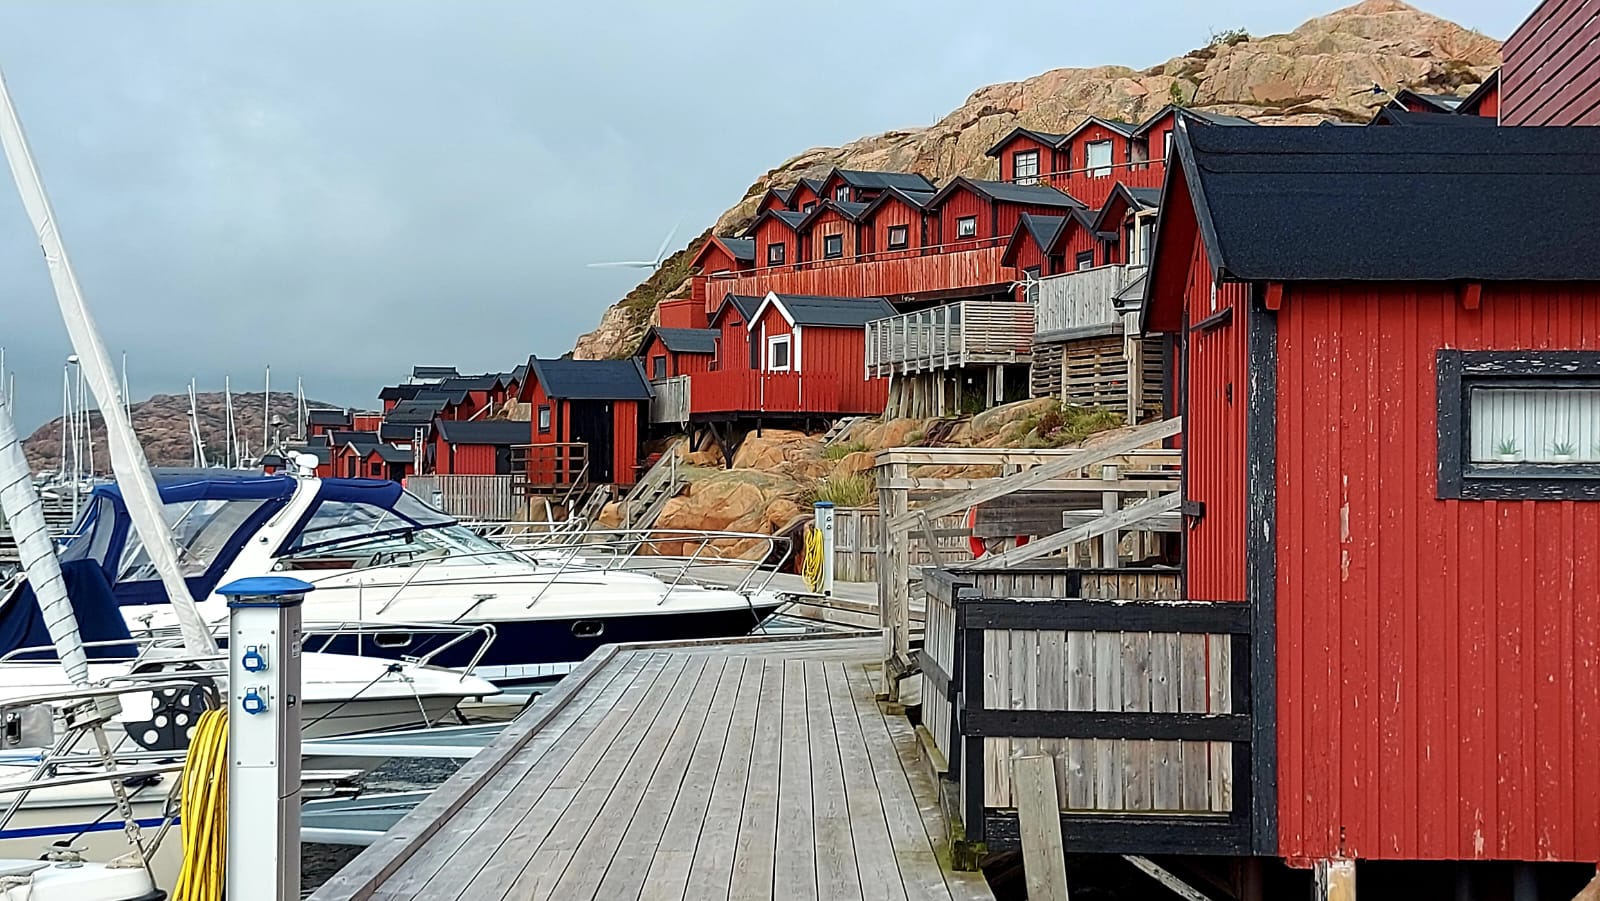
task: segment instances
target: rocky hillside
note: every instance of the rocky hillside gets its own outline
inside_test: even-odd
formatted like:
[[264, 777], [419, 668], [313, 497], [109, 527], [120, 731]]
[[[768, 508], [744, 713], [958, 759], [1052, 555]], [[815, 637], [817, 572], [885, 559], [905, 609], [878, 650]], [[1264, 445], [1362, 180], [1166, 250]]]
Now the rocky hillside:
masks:
[[[189, 430], [189, 398], [185, 395], [156, 395], [131, 407], [134, 427], [153, 466], [189, 466], [192, 461], [192, 443]], [[225, 451], [226, 398], [222, 392], [197, 394], [196, 405], [202, 438], [211, 462], [221, 462]], [[258, 454], [263, 444], [264, 394], [258, 393], [234, 393], [233, 399], [236, 427], [241, 443]], [[25, 440], [24, 449], [34, 471], [58, 470], [62, 441], [62, 422], [57, 418], [41, 427]], [[285, 423], [283, 437], [292, 437], [297, 416], [297, 402], [294, 394], [273, 392], [270, 411]], [[91, 430], [94, 437], [94, 460], [97, 471], [106, 472], [109, 467], [109, 455], [106, 447], [104, 425], [98, 413], [93, 413]], [[337, 405], [307, 400], [309, 407], [332, 407]]]
[[[958, 174], [995, 178], [995, 161], [982, 155], [998, 139], [1017, 125], [1055, 132], [1065, 131], [1089, 114], [1138, 122], [1175, 99], [1197, 108], [1250, 118], [1264, 124], [1307, 124], [1325, 120], [1364, 121], [1389, 98], [1372, 90], [1376, 84], [1391, 94], [1404, 87], [1430, 93], [1467, 93], [1499, 64], [1500, 42], [1395, 0], [1368, 0], [1311, 20], [1287, 34], [1256, 37], [1241, 31], [1215, 36], [1206, 46], [1142, 70], [1118, 66], [1056, 69], [1023, 81], [980, 88], [960, 107], [929, 127], [883, 133], [836, 147], [809, 149], [757, 179], [742, 199], [721, 216], [714, 229], [723, 235], [744, 227], [767, 187], [792, 185], [799, 177], [820, 175], [833, 167], [916, 171], [938, 181]], [[575, 357], [611, 358], [632, 352], [658, 300], [687, 294], [688, 261], [704, 239], [704, 234], [627, 297], [606, 311], [598, 328], [578, 339]]]

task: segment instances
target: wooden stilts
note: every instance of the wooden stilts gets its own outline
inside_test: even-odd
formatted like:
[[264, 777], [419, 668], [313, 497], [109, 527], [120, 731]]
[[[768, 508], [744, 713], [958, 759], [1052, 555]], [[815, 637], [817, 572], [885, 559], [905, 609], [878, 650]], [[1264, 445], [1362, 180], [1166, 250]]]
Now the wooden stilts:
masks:
[[1031, 755], [1013, 759], [1013, 772], [1028, 899], [1032, 901], [1069, 901], [1054, 757], [1042, 755]]
[[1314, 867], [1315, 887], [1314, 898], [1318, 901], [1356, 901], [1356, 882], [1355, 861], [1347, 859], [1318, 860]]
[[1600, 871], [1590, 883], [1574, 897], [1573, 901], [1600, 901]]

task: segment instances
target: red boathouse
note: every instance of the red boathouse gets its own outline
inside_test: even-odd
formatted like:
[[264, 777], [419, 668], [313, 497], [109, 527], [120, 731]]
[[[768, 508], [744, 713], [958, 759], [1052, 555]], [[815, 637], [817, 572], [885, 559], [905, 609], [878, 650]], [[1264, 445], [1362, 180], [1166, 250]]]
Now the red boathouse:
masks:
[[[1182, 345], [1179, 403], [1184, 420], [1185, 588], [1191, 600], [1250, 604], [1253, 622], [1255, 853], [1296, 860], [1581, 862], [1590, 876], [1600, 852], [1600, 546], [1600, 129], [1319, 128], [1223, 129], [1180, 127], [1165, 192], [1145, 314], [1148, 329], [1177, 335]], [[1551, 241], [1527, 226], [1560, 208], [1563, 240]], [[1456, 866], [1471, 898], [1473, 868]]]

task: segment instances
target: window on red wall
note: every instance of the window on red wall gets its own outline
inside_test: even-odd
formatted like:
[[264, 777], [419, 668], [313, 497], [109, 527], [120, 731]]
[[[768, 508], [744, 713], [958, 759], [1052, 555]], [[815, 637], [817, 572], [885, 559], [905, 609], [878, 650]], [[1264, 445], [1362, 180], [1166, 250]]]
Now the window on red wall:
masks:
[[1170, 130], [1163, 133], [1163, 152], [1162, 156], [1164, 160], [1170, 158], [1171, 153], [1172, 133]]
[[778, 266], [785, 264], [786, 248], [785, 243], [779, 242], [775, 242], [767, 244], [767, 262], [769, 266]]
[[1078, 253], [1075, 258], [1075, 269], [1080, 270], [1084, 270], [1094, 268], [1094, 254], [1092, 250], [1086, 250]]
[[977, 218], [974, 216], [962, 217], [957, 219], [956, 238], [969, 238], [976, 237], [977, 231]]
[[1086, 144], [1086, 167], [1091, 177], [1105, 177], [1111, 175], [1113, 158], [1112, 150], [1113, 146], [1111, 141], [1099, 141]]
[[667, 358], [663, 355], [652, 356], [652, 379], [663, 379], [667, 377]]
[[538, 431], [542, 434], [548, 434], [551, 430], [551, 407], [547, 405], [542, 405], [538, 407], [537, 416], [537, 421]]
[[1013, 180], [1019, 184], [1030, 185], [1038, 183], [1039, 169], [1039, 150], [1031, 150], [1017, 151], [1013, 153]]
[[842, 185], [836, 188], [835, 197], [835, 202], [849, 202], [850, 198], [850, 188], [846, 185]]
[[892, 251], [908, 248], [909, 227], [905, 225], [895, 225], [889, 227], [887, 231], [887, 248]]
[[375, 461], [376, 462], [371, 462], [369, 467], [370, 475], [374, 477], [382, 477], [382, 463]]
[[842, 235], [833, 234], [824, 236], [824, 258], [829, 259], [842, 258]]

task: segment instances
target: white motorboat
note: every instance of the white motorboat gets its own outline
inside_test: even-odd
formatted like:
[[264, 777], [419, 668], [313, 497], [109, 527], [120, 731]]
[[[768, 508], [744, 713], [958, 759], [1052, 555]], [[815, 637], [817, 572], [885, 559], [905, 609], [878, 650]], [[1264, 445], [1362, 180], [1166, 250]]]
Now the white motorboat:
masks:
[[[226, 619], [225, 603], [213, 594], [218, 585], [247, 576], [290, 573], [315, 585], [304, 606], [309, 650], [398, 659], [424, 658], [439, 666], [477, 665], [476, 672], [499, 681], [559, 676], [605, 643], [739, 636], [753, 631], [781, 602], [752, 582], [735, 588], [698, 584], [680, 573], [669, 581], [650, 572], [616, 566], [575, 546], [511, 551], [477, 535], [389, 481], [203, 472], [158, 479], [164, 518], [176, 538], [185, 580], [205, 619], [214, 625]], [[117, 486], [98, 486], [62, 559], [99, 566], [133, 628], [163, 629], [178, 625], [164, 587], [129, 523], [123, 497]], [[470, 641], [413, 627], [416, 622], [492, 630], [496, 638], [481, 656]], [[765, 536], [741, 536], [743, 544], [774, 540]]]

